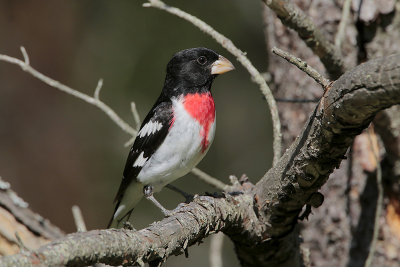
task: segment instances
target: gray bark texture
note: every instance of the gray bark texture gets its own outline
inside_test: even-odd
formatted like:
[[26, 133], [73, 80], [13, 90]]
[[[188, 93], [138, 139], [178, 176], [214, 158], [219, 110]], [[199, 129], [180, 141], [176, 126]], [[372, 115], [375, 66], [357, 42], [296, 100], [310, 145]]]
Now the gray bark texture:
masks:
[[169, 255], [182, 254], [186, 247], [198, 242], [214, 231], [222, 231], [234, 241], [238, 256], [243, 266], [301, 266], [297, 221], [304, 205], [318, 206], [322, 205], [323, 197], [317, 192], [344, 157], [355, 136], [368, 126], [378, 111], [400, 103], [400, 54], [369, 61], [344, 74], [327, 90], [306, 124], [303, 131], [276, 165], [254, 186], [243, 178], [235, 191], [241, 191], [240, 195], [233, 193], [224, 195], [199, 197], [189, 204], [183, 204], [175, 210], [175, 214], [140, 231], [120, 230], [100, 230], [71, 234], [48, 244], [35, 251], [26, 251], [16, 255], [3, 257], [0, 266], [63, 265], [84, 266], [99, 262], [115, 265], [136, 262], [162, 263]]

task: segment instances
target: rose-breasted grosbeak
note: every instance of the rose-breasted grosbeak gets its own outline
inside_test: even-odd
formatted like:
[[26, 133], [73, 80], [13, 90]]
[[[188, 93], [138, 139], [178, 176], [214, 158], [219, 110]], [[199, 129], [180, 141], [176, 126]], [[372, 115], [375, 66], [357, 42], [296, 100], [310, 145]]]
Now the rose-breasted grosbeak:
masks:
[[230, 61], [207, 48], [193, 48], [177, 52], [167, 65], [166, 78], [161, 94], [143, 122], [128, 156], [121, 184], [115, 199], [116, 205], [114, 213], [108, 227], [121, 227], [123, 222], [127, 221], [133, 209], [144, 195], [155, 203], [152, 192], [160, 191], [166, 185], [190, 172], [193, 167], [197, 165], [207, 152], [214, 137], [215, 129], [215, 109], [214, 102], [211, 92], [211, 85], [216, 76], [234, 69]]

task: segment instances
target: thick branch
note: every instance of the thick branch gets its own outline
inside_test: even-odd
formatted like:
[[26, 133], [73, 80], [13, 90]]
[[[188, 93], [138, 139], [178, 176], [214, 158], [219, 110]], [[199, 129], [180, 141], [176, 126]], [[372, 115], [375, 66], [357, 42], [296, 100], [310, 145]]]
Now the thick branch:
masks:
[[9, 184], [0, 178], [0, 206], [10, 212], [16, 220], [25, 226], [33, 233], [38, 236], [42, 236], [47, 239], [52, 240], [62, 237], [64, 234], [60, 229], [53, 225], [46, 219], [35, 213], [29, 209], [27, 203], [19, 197], [17, 195], [14, 191], [9, 188]]
[[[350, 71], [337, 80], [327, 92], [318, 105], [303, 131], [285, 154], [278, 166], [270, 170], [257, 185], [257, 193], [260, 203], [269, 216], [279, 216], [276, 218], [268, 218], [276, 235], [283, 234], [289, 230], [297, 214], [281, 218], [282, 215], [288, 212], [299, 211], [305, 203], [306, 197], [317, 191], [326, 180], [330, 174], [339, 164], [355, 135], [361, 132], [371, 121], [377, 112], [392, 105], [400, 103], [400, 54], [388, 57], [372, 60]], [[286, 221], [277, 224], [278, 218]]]
[[263, 0], [266, 5], [273, 10], [280, 19], [284, 25], [296, 31], [300, 37], [307, 45], [320, 59], [327, 70], [331, 79], [337, 79], [344, 71], [344, 66], [339, 53], [334, 44], [328, 41], [324, 35], [315, 25], [309, 16], [308, 16], [294, 4], [290, 1], [284, 0]]
[[[400, 54], [373, 60], [359, 66], [340, 77], [325, 94], [307, 123], [301, 134], [283, 156], [278, 165], [272, 168], [257, 184], [255, 188], [256, 199], [262, 215], [267, 223], [267, 235], [272, 238], [286, 236], [291, 232], [304, 205], [319, 206], [322, 199], [316, 193], [320, 187], [324, 184], [334, 169], [338, 167], [354, 137], [367, 127], [377, 112], [392, 105], [400, 104]], [[284, 245], [270, 241], [274, 249]]]
[[189, 204], [184, 204], [175, 210], [175, 214], [140, 231], [122, 230], [96, 230], [83, 233], [74, 233], [42, 247], [36, 251], [1, 258], [0, 266], [29, 266], [36, 265], [55, 266], [62, 265], [85, 266], [100, 262], [112, 265], [118, 265], [135, 262], [163, 261], [171, 254], [181, 254], [187, 247], [200, 241], [205, 237], [215, 232], [229, 229], [231, 233], [241, 231], [239, 227], [247, 224], [242, 222], [242, 217], [248, 217], [249, 207], [252, 203], [252, 198], [247, 195], [241, 195], [234, 199], [230, 197], [226, 198], [199, 197]]

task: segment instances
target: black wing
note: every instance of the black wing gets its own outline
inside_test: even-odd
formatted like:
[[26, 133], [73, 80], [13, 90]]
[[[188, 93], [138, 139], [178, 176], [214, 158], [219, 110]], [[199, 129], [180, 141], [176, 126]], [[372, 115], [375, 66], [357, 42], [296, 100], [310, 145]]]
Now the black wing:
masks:
[[161, 128], [150, 134], [146, 134], [142, 136], [138, 134], [131, 148], [128, 156], [123, 174], [123, 178], [117, 194], [114, 201], [121, 201], [124, 192], [131, 182], [135, 180], [142, 168], [142, 166], [133, 166], [138, 157], [139, 157], [143, 151], [143, 157], [148, 158], [154, 153], [164, 140], [167, 134], [173, 118], [172, 104], [171, 101], [162, 101], [159, 99], [148, 114], [144, 120], [139, 131], [149, 123], [159, 124]]

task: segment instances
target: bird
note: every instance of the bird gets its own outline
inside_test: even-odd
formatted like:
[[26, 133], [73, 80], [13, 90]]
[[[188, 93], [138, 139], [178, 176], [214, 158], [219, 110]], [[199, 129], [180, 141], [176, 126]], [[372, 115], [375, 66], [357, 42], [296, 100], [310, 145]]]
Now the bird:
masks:
[[210, 49], [202, 47], [187, 49], [177, 52], [167, 64], [165, 82], [160, 95], [143, 121], [128, 155], [123, 174], [122, 180], [114, 201], [116, 203], [113, 215], [107, 228], [121, 228], [128, 221], [133, 210], [140, 200], [145, 197], [150, 200], [162, 210], [164, 214], [168, 216], [168, 212], [153, 196], [153, 192], [158, 192], [166, 185], [190, 172], [201, 160], [207, 152], [214, 138], [216, 124], [215, 111], [215, 105], [211, 90], [212, 83], [217, 76], [235, 69], [233, 65], [229, 60]]

